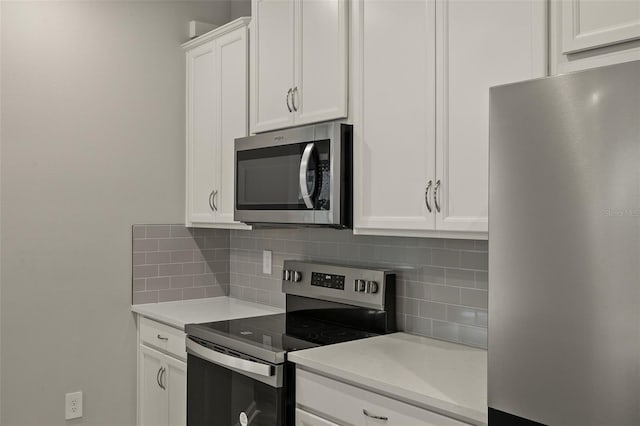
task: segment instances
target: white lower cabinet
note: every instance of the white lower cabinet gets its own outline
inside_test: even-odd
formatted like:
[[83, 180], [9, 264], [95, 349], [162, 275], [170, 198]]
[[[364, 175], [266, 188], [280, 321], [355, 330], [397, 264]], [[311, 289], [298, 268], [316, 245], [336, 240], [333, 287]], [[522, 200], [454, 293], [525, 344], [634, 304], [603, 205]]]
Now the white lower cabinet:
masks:
[[468, 424], [449, 417], [402, 402], [397, 400], [313, 373], [298, 369], [296, 373], [296, 426], [329, 426], [347, 424], [359, 426], [368, 426], [383, 424], [387, 426], [460, 426]]
[[[184, 332], [140, 317], [139, 324], [138, 395], [138, 426], [186, 426], [186, 354], [184, 346]], [[182, 335], [182, 347], [165, 344], [180, 340], [178, 335]]]
[[339, 426], [338, 424], [330, 421], [298, 408], [295, 411], [295, 426]]

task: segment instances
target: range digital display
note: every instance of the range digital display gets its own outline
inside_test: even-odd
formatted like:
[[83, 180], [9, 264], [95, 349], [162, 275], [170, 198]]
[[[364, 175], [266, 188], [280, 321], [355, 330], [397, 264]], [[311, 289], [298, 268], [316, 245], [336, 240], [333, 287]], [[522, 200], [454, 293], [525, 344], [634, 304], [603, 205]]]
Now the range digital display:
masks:
[[341, 275], [326, 274], [322, 273], [314, 272], [313, 271], [311, 279], [311, 285], [314, 286], [329, 288], [341, 290], [344, 290], [345, 276]]

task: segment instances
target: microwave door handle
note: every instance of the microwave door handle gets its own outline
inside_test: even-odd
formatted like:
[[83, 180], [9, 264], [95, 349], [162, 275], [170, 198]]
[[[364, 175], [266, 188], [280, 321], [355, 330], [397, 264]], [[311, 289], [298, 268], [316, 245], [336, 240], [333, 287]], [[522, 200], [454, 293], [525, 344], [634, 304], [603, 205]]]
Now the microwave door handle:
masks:
[[273, 367], [268, 365], [252, 361], [236, 357], [215, 351], [205, 347], [189, 339], [186, 339], [186, 345], [188, 352], [200, 358], [222, 366], [236, 369], [244, 372], [251, 373], [261, 376], [270, 377], [274, 375]]
[[[308, 143], [305, 148], [301, 159], [299, 173], [299, 185], [302, 197], [305, 204], [307, 208], [312, 209], [314, 208], [314, 204], [311, 198], [313, 192], [315, 188], [313, 188], [310, 194], [307, 185], [307, 176], [310, 158], [315, 147], [315, 143]], [[315, 187], [315, 181], [314, 184]]]

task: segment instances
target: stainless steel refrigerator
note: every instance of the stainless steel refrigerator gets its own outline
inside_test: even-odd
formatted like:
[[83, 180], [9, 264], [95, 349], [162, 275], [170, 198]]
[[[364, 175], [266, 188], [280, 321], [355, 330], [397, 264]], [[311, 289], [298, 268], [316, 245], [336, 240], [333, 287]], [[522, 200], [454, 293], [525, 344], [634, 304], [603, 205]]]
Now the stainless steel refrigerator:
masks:
[[524, 420], [553, 425], [640, 425], [640, 61], [492, 88], [490, 102], [490, 146], [488, 402], [490, 425], [530, 424]]

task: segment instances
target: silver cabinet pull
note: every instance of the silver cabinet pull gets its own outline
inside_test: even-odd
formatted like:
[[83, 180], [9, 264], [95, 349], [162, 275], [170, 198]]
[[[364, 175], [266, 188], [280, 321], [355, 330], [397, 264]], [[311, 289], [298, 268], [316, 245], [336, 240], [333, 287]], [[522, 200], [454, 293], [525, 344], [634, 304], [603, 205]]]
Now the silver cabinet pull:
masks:
[[370, 418], [383, 421], [388, 421], [388, 417], [384, 416], [379, 416], [371, 414], [365, 409], [362, 410], [364, 415]]
[[429, 193], [433, 183], [432, 180], [429, 180], [426, 187], [425, 192], [425, 201], [426, 207], [429, 213], [433, 212], [432, 211], [432, 208], [429, 202]]
[[439, 179], [436, 182], [434, 189], [434, 204], [437, 211], [439, 213], [441, 210], [438, 200], [438, 190], [440, 186], [441, 182]]
[[296, 113], [298, 111], [298, 107], [296, 105], [296, 96], [298, 92], [298, 90], [297, 86], [293, 88], [292, 97], [291, 95], [293, 109]]
[[213, 190], [212, 190], [209, 196], [209, 205], [211, 210], [215, 212], [213, 204], [212, 199], [214, 192]]
[[162, 366], [159, 379], [160, 385], [160, 387], [164, 390], [166, 390], [166, 387], [164, 383], [164, 377], [166, 373], [166, 369], [163, 367]]
[[218, 211], [218, 209], [215, 201], [217, 196], [218, 192], [217, 190], [214, 190], [212, 194], [212, 206], [214, 211]]
[[293, 89], [291, 88], [290, 87], [287, 93], [286, 99], [286, 103], [288, 110], [290, 113], [293, 112], [293, 111], [290, 105], [290, 97], [292, 93]]
[[161, 336], [159, 333], [157, 336], [157, 339], [164, 341], [168, 341], [170, 339], [167, 337]]
[[158, 386], [161, 388], [162, 388], [162, 385], [160, 381], [160, 375], [162, 371], [162, 367], [160, 367], [157, 373], [156, 377]]

